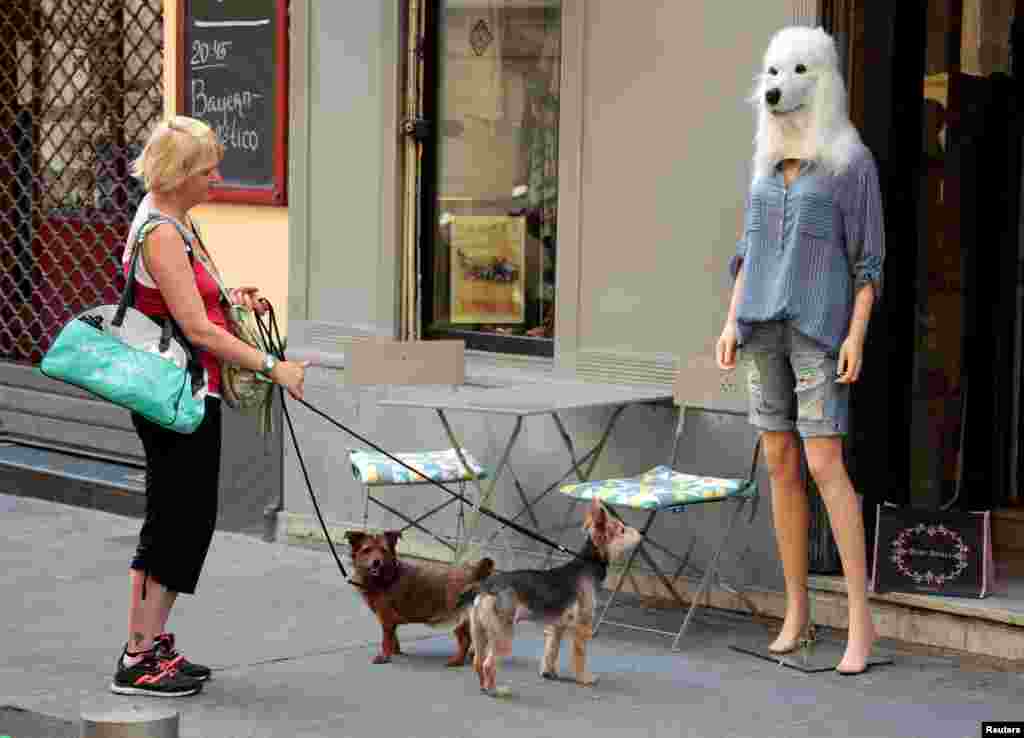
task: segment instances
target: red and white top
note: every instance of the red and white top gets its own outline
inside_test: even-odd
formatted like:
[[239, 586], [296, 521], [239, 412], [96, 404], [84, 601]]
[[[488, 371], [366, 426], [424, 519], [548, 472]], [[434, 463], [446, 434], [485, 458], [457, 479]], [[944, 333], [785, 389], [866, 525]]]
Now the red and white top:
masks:
[[[219, 284], [205, 260], [194, 247], [197, 239], [194, 233], [178, 221], [156, 210], [152, 205], [151, 196], [147, 194], [139, 206], [128, 235], [122, 262], [124, 273], [127, 278], [134, 249], [139, 239], [138, 233], [145, 227], [144, 238], [152, 228], [163, 222], [171, 223], [183, 238], [185, 251], [194, 257], [191, 261], [198, 290], [204, 304], [208, 318], [213, 323], [228, 331], [228, 324], [222, 303], [222, 292]], [[146, 268], [144, 259], [140, 257], [136, 269], [134, 307], [146, 315], [158, 318], [172, 315], [158, 287]], [[220, 398], [221, 369], [219, 360], [209, 352], [196, 347], [200, 361], [207, 373], [209, 394]]]

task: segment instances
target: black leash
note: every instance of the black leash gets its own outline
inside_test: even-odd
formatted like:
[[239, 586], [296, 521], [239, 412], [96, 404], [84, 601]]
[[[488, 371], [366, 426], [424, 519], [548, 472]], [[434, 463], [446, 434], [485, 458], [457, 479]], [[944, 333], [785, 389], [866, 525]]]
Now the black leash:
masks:
[[[476, 504], [464, 496], [441, 483], [427, 476], [314, 406], [305, 400], [295, 400], [344, 432], [430, 483], [446, 492], [454, 498], [476, 508]], [[356, 587], [363, 586], [351, 581], [336, 551], [318, 504], [311, 483], [297, 440], [285, 399], [286, 393], [283, 387], [279, 387], [284, 415], [288, 425], [293, 444], [307, 487], [321, 526], [339, 568], [345, 578]], [[270, 352], [280, 360], [285, 361], [284, 347], [272, 305], [264, 299], [269, 317], [269, 328], [263, 324], [262, 316], [255, 313], [256, 322], [262, 339]], [[494, 520], [533, 540], [574, 558], [586, 558], [576, 552], [481, 506], [478, 511]]]
[[[328, 530], [312, 487], [307, 468], [298, 443], [286, 401], [286, 393], [283, 387], [278, 386], [282, 408], [289, 430], [293, 444], [314, 508], [330, 549], [339, 569], [346, 581], [359, 588], [366, 588], [362, 584], [352, 581], [341, 561]], [[264, 325], [262, 316], [254, 311], [255, 320], [261, 339], [268, 351], [281, 361], [285, 361], [284, 346], [271, 302], [265, 299], [261, 301], [266, 305], [269, 318], [269, 327]]]

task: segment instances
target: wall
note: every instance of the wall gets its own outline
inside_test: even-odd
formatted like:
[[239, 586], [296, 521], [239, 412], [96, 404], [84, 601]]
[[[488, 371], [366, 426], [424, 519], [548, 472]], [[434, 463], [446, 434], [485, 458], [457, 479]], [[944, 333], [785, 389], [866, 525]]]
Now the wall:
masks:
[[294, 0], [291, 7], [293, 36], [291, 158], [292, 209], [290, 291], [292, 319], [290, 330], [304, 332], [314, 320], [326, 328], [325, 343], [331, 345], [333, 324], [380, 323], [390, 332], [395, 328], [398, 272], [397, 109], [399, 91], [398, 68], [400, 14], [397, 0], [368, 3], [334, 3]]
[[[578, 64], [567, 58], [568, 84], [578, 97], [578, 128], [568, 118], [563, 121], [564, 145], [579, 148], [578, 212], [563, 212], [573, 204], [563, 202], [562, 224], [566, 215], [576, 216], [577, 240], [560, 236], [559, 316], [571, 316], [570, 325], [559, 324], [561, 362], [581, 373], [666, 382], [674, 358], [710, 351], [722, 327], [731, 287], [726, 268], [734, 250], [748, 179], [754, 129], [754, 110], [746, 101], [770, 35], [792, 17], [788, 0], [708, 3], [651, 2], [639, 13], [635, 4], [601, 0], [580, 3], [582, 47]], [[575, 173], [563, 170], [563, 181]]]
[[[193, 214], [216, 261], [230, 286], [257, 286], [274, 306], [282, 332], [286, 332], [288, 307], [289, 234], [288, 229], [288, 208], [220, 203], [209, 203], [194, 209]], [[177, 24], [180, 0], [164, 0], [165, 35], [164, 40], [164, 103], [167, 113], [174, 110], [174, 91], [176, 87]]]

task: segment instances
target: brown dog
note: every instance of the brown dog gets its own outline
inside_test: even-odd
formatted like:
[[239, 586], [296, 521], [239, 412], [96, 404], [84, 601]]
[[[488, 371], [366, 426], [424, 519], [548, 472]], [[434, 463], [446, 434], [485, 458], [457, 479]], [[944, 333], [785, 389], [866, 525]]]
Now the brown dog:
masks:
[[471, 643], [466, 608], [458, 605], [459, 595], [474, 592], [479, 582], [491, 574], [495, 563], [487, 557], [472, 565], [453, 566], [438, 563], [415, 565], [398, 559], [396, 547], [401, 534], [397, 531], [389, 531], [379, 534], [349, 531], [346, 538], [351, 547], [354, 566], [352, 582], [361, 592], [364, 600], [380, 622], [383, 632], [381, 650], [373, 660], [375, 664], [388, 663], [392, 655], [402, 653], [396, 632], [398, 624], [417, 623], [439, 626], [455, 624], [454, 635], [458, 644], [458, 652], [447, 662], [449, 666], [460, 666], [465, 663]]

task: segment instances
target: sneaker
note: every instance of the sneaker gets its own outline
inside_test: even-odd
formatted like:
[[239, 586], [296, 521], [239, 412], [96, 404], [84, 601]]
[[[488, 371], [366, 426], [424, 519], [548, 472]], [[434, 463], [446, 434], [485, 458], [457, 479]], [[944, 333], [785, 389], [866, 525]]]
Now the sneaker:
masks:
[[114, 679], [110, 686], [112, 693], [124, 695], [148, 695], [164, 697], [182, 697], [196, 694], [202, 690], [202, 683], [196, 679], [183, 675], [167, 662], [161, 662], [154, 653], [149, 653], [140, 662], [130, 667], [124, 665], [123, 656], [119, 657]]
[[167, 662], [181, 674], [203, 682], [211, 677], [211, 669], [206, 666], [190, 662], [179, 652], [175, 648], [175, 639], [173, 633], [161, 633], [154, 638], [154, 649], [157, 659], [163, 662]]

